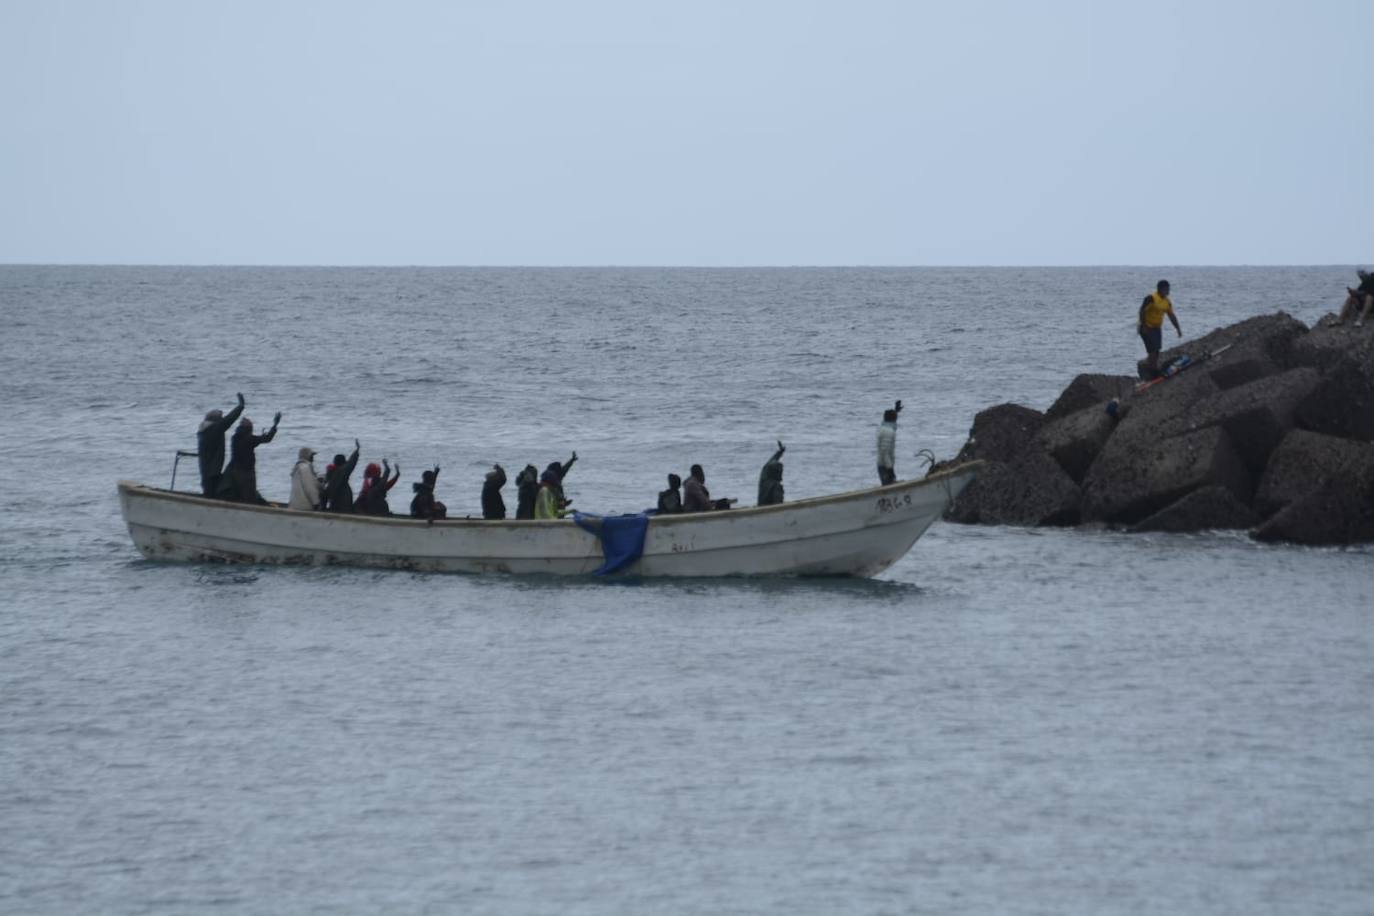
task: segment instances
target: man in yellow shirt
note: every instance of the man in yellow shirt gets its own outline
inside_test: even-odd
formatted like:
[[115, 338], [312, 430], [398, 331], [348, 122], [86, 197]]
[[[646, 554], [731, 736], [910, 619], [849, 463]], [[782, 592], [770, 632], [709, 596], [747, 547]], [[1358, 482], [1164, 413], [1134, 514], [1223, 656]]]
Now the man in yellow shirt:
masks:
[[1146, 296], [1139, 310], [1138, 317], [1138, 332], [1144, 343], [1147, 351], [1147, 365], [1150, 379], [1159, 375], [1158, 362], [1161, 347], [1163, 318], [1167, 315], [1180, 338], [1181, 329], [1169, 297], [1170, 285], [1167, 280], [1160, 280], [1156, 292]]

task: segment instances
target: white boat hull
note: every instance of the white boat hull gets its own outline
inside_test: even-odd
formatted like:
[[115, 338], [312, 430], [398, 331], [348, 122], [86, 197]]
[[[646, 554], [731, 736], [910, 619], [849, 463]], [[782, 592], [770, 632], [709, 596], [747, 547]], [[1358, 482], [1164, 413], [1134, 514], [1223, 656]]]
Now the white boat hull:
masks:
[[[376, 518], [231, 503], [121, 481], [118, 488], [123, 515], [134, 543], [146, 558], [158, 561], [309, 565], [341, 565], [443, 572], [588, 576], [603, 563], [600, 540], [571, 521], [493, 521], [460, 519], [426, 522], [402, 517]], [[922, 479], [860, 491], [769, 506], [710, 513], [653, 517], [648, 525], [642, 557], [621, 575], [659, 577], [776, 576], [874, 576], [902, 557], [973, 477], [977, 469], [972, 463]]]

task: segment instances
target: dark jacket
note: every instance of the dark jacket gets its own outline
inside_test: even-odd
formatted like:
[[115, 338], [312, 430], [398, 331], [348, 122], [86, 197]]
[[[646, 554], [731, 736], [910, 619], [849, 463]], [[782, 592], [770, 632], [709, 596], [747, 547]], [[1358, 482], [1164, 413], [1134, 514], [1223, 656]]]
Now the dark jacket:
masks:
[[209, 496], [215, 495], [219, 478], [223, 472], [225, 455], [225, 434], [243, 411], [243, 405], [238, 405], [219, 420], [204, 420], [198, 428], [197, 437], [199, 464], [203, 494]]
[[501, 490], [508, 480], [503, 468], [497, 467], [486, 474], [482, 491], [481, 499], [484, 519], [494, 520], [506, 518], [507, 512]]
[[352, 513], [354, 509], [354, 498], [349, 480], [358, 460], [359, 452], [356, 448], [342, 466], [333, 465], [327, 473], [324, 487], [322, 509], [342, 513]]
[[684, 512], [693, 512], [708, 511], [715, 507], [709, 492], [704, 482], [700, 481], [693, 477], [688, 477], [684, 484]]
[[684, 512], [680, 491], [676, 488], [669, 488], [660, 492], [658, 496], [658, 511], [663, 514], [676, 514]]
[[387, 497], [388, 488], [383, 480], [377, 479], [372, 483], [366, 486], [356, 500], [353, 507], [355, 513], [376, 516], [387, 516], [391, 514]]
[[783, 452], [780, 448], [763, 467], [760, 474], [758, 489], [758, 506], [764, 506], [784, 503], [783, 466], [781, 459]]
[[235, 431], [230, 444], [231, 458], [224, 475], [229, 479], [227, 498], [245, 502], [266, 503], [257, 491], [256, 482], [256, 464], [255, 449], [260, 445], [272, 441], [277, 429], [275, 425], [262, 435], [255, 435], [248, 427], [241, 425]]
[[518, 497], [516, 519], [533, 519], [535, 502], [540, 488], [538, 471], [531, 466], [528, 466], [517, 475], [516, 482], [518, 490]]
[[411, 518], [430, 519], [443, 517], [443, 513], [438, 510], [441, 505], [434, 497], [434, 489], [431, 485], [421, 482], [413, 483], [414, 496], [410, 507]]

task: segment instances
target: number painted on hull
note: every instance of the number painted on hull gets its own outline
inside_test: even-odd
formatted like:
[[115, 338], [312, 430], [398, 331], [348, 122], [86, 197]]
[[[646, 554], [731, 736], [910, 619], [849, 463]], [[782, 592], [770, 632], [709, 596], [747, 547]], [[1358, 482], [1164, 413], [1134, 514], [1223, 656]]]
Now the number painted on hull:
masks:
[[882, 513], [888, 513], [908, 508], [912, 505], [912, 498], [910, 492], [900, 497], [881, 497], [877, 500], [876, 505], [877, 510]]

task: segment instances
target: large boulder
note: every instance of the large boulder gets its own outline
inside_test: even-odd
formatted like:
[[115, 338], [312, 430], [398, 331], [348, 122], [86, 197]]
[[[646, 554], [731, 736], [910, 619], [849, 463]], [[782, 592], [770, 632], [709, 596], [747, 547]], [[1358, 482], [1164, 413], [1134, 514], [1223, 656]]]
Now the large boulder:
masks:
[[1190, 492], [1206, 486], [1227, 487], [1241, 502], [1248, 502], [1251, 495], [1251, 477], [1225, 431], [1219, 427], [1213, 426], [1166, 439], [1148, 439], [1139, 435], [1124, 439], [1118, 431], [1089, 470], [1083, 482], [1083, 516], [1084, 520], [1133, 525]]
[[1221, 390], [1206, 373], [1186, 369], [1177, 375], [1134, 393], [1120, 403], [1121, 421], [1113, 439], [1120, 437], [1128, 439], [1139, 437], [1150, 439], [1158, 438], [1160, 425], [1183, 414], [1194, 404], [1218, 394]]
[[1321, 376], [1312, 368], [1297, 368], [1254, 381], [1196, 401], [1184, 412], [1160, 424], [1156, 430], [1158, 437], [1167, 438], [1198, 429], [1219, 426], [1227, 432], [1232, 444], [1248, 468], [1256, 475], [1263, 470], [1271, 452], [1294, 426], [1296, 409], [1318, 386]]
[[1312, 545], [1337, 545], [1374, 541], [1374, 477], [1362, 479], [1351, 477], [1329, 480], [1316, 490], [1301, 497], [1283, 508], [1253, 532], [1256, 539], [1264, 541], [1282, 541]]
[[1104, 403], [1097, 403], [1046, 423], [1037, 436], [1038, 446], [1056, 461], [1075, 483], [1081, 482], [1092, 463], [1103, 448], [1116, 427], [1117, 420], [1106, 412]]
[[946, 512], [945, 518], [951, 521], [972, 524], [995, 524], [1032, 526], [1077, 524], [1080, 519], [1081, 494], [1078, 487], [1052, 458], [1032, 448], [1009, 462], [988, 461]]
[[1193, 491], [1133, 526], [1132, 531], [1189, 532], [1228, 529], [1248, 529], [1260, 523], [1260, 517], [1228, 488], [1219, 486], [1209, 486]]
[[1136, 380], [1130, 377], [1100, 374], [1080, 374], [1068, 385], [1044, 415], [1046, 421], [1054, 421], [1093, 406], [1100, 406], [1114, 398], [1124, 398], [1133, 390]]
[[1298, 407], [1295, 419], [1298, 425], [1308, 430], [1366, 442], [1374, 442], [1374, 346], [1367, 345], [1374, 337], [1370, 337], [1364, 346], [1350, 346], [1344, 349], [1326, 344], [1331, 342], [1331, 335], [1325, 330], [1315, 330], [1311, 335], [1316, 340], [1304, 353], [1322, 373], [1322, 382]]
[[1044, 414], [1025, 406], [1008, 403], [982, 410], [975, 416], [968, 440], [958, 455], [959, 462], [978, 459], [1008, 463], [1013, 461], [1035, 447], [1035, 438], [1045, 421]]
[[1353, 324], [1335, 325], [1330, 319], [1323, 319], [1306, 335], [1294, 343], [1290, 354], [1293, 365], [1308, 366], [1324, 371], [1349, 358], [1368, 363], [1374, 358], [1374, 327], [1355, 328]]
[[1260, 480], [1253, 505], [1260, 514], [1267, 516], [1317, 491], [1331, 481], [1357, 482], [1367, 476], [1374, 480], [1374, 444], [1353, 441], [1304, 430], [1294, 430], [1288, 434], [1272, 454]]
[[[1207, 355], [1229, 346], [1226, 352], [1204, 363], [1208, 374], [1215, 375], [1219, 387], [1226, 388], [1245, 383], [1294, 365], [1292, 352], [1295, 343], [1307, 333], [1307, 326], [1283, 311], [1274, 314], [1260, 315], [1219, 329], [1162, 352], [1160, 358], [1161, 366], [1180, 355], [1186, 354], [1194, 361], [1204, 360]], [[1137, 366], [1143, 372], [1143, 359]]]

